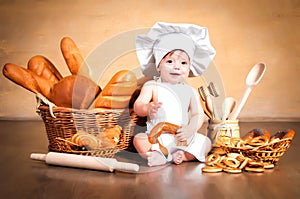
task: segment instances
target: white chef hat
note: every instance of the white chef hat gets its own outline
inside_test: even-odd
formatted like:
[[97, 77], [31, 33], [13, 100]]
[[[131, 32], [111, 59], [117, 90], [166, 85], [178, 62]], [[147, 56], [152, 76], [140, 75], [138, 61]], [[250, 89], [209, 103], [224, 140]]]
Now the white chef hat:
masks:
[[191, 63], [190, 68], [191, 71], [190, 76], [198, 76], [202, 74], [207, 68], [211, 61], [214, 57], [216, 53], [210, 42], [207, 28], [198, 26], [193, 24], [177, 24], [173, 23], [157, 22], [150, 30], [147, 35], [141, 35], [137, 36], [136, 41], [136, 51], [138, 59], [140, 63], [143, 74], [148, 77], [159, 76], [157, 69], [158, 65], [165, 55], [174, 50], [181, 50], [185, 51], [188, 55]]

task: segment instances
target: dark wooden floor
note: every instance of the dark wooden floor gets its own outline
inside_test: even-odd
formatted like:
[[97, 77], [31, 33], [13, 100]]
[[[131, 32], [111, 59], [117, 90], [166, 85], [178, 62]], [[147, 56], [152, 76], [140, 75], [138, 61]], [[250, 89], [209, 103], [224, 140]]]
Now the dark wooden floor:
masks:
[[291, 199], [300, 197], [300, 165], [299, 156], [300, 150], [299, 146], [300, 138], [299, 134], [300, 130], [300, 123], [293, 122], [291, 123], [270, 122], [266, 123], [240, 123], [241, 135], [255, 128], [265, 128], [272, 132], [289, 128], [296, 130], [296, 135], [291, 146], [287, 152], [281, 159], [276, 167], [261, 174], [251, 173], [233, 174], [221, 173], [209, 174], [200, 172], [204, 164], [196, 162], [184, 163], [178, 166], [173, 164], [162, 167], [150, 168], [146, 166], [144, 161], [139, 158], [136, 153], [130, 152], [124, 152], [116, 156], [121, 160], [131, 161], [140, 164], [140, 173], [107, 172], [52, 166], [47, 165], [42, 162], [33, 161], [29, 157], [32, 152], [46, 153], [48, 144], [43, 124], [41, 121], [0, 121], [0, 152], [1, 156], [0, 161], [0, 196], [7, 199], [14, 198], [53, 198], [58, 199], [77, 198], [81, 199], [98, 198], [108, 198], [112, 199], [117, 198], [123, 199], [128, 198], [146, 199], [151, 198], [159, 199], [166, 198], [177, 198], [188, 199], [195, 198], [199, 199], [204, 198], [214, 199], [233, 198], [243, 198], [264, 199], [268, 198], [277, 199]]

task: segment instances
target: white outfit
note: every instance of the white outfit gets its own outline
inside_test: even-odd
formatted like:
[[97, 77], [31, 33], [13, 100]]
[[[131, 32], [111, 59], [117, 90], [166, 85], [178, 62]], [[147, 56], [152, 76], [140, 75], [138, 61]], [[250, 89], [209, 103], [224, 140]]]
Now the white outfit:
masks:
[[[190, 72], [189, 76], [198, 76], [205, 72], [210, 63], [215, 56], [216, 52], [210, 42], [207, 28], [192, 24], [180, 24], [161, 22], [156, 22], [147, 35], [139, 35], [136, 39], [136, 49], [137, 57], [141, 65], [141, 70], [145, 76], [150, 77], [159, 76], [157, 69], [158, 66], [163, 57], [173, 50], [181, 49], [187, 53], [190, 59]], [[162, 107], [158, 109], [158, 113], [156, 114], [156, 118], [149, 119], [147, 123], [147, 133], [159, 122], [168, 122], [182, 126], [188, 124], [189, 120], [189, 114], [188, 109], [193, 92], [192, 87], [186, 84], [178, 84], [174, 85], [167, 83], [162, 83], [159, 81], [151, 81], [150, 83], [157, 83], [158, 102], [162, 102]], [[211, 143], [208, 137], [195, 132], [195, 134], [188, 139], [188, 146], [183, 147], [176, 146], [174, 136], [169, 134], [162, 134], [159, 138], [160, 143], [166, 147], [170, 154], [179, 149], [179, 148], [192, 154], [200, 161], [205, 161], [205, 157], [211, 148]], [[151, 149], [160, 151], [157, 144]], [[170, 155], [167, 160], [170, 160]]]
[[[188, 110], [191, 98], [194, 94], [192, 87], [187, 84], [183, 83], [177, 84], [163, 83], [159, 80], [153, 81], [147, 83], [153, 83], [157, 89], [158, 102], [162, 102], [162, 107], [159, 108], [155, 118], [148, 118], [147, 125], [147, 133], [149, 133], [154, 126], [160, 122], [169, 122], [180, 126], [187, 125], [189, 121], [189, 114]], [[188, 146], [176, 146], [176, 141], [174, 135], [170, 134], [164, 133], [158, 138], [161, 144], [167, 148], [170, 154], [171, 154], [177, 150], [180, 149], [188, 152], [195, 156], [199, 161], [204, 161], [207, 154], [211, 148], [211, 142], [208, 137], [205, 136], [196, 132], [195, 134], [188, 139]], [[154, 145], [151, 149], [160, 151], [158, 145]], [[171, 155], [169, 155], [168, 160], [171, 160]]]

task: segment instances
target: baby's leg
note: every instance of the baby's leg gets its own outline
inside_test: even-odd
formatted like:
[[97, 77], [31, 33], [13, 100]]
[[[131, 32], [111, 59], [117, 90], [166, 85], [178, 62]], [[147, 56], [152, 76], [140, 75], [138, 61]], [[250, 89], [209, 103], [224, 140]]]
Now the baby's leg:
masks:
[[148, 138], [147, 134], [143, 133], [140, 133], [136, 135], [133, 140], [133, 143], [136, 149], [140, 156], [148, 160], [148, 165], [151, 166], [156, 166], [165, 164], [167, 161], [167, 160], [163, 154], [157, 151], [151, 151], [152, 145], [148, 140]]
[[143, 133], [138, 133], [140, 134], [135, 135], [133, 140], [133, 144], [138, 153], [142, 156], [140, 157], [146, 158], [147, 158], [147, 157], [146, 153], [151, 150], [151, 145], [152, 147], [151, 143], [149, 143], [147, 134]]
[[163, 165], [167, 163], [167, 160], [165, 156], [161, 153], [157, 151], [149, 151], [151, 152], [147, 152], [147, 154], [148, 166], [154, 166]]
[[178, 165], [179, 164], [180, 164], [184, 161], [190, 161], [195, 160], [195, 157], [191, 154], [187, 152], [180, 150], [175, 151], [172, 155], [172, 159], [174, 163]]

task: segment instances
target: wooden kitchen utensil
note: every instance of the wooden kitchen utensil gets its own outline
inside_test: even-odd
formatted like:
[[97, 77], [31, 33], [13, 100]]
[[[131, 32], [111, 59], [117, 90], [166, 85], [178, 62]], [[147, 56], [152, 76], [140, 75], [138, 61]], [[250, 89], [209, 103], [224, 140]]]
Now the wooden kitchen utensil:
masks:
[[237, 108], [232, 115], [230, 119], [233, 120], [237, 119], [238, 116], [240, 112], [244, 106], [250, 94], [253, 89], [260, 81], [265, 73], [266, 67], [264, 63], [256, 63], [258, 64], [254, 65], [248, 74], [246, 80], [246, 85], [247, 87], [244, 93], [240, 102], [237, 107]]
[[115, 170], [123, 171], [128, 172], [137, 172], [139, 169], [139, 165], [131, 163], [120, 162], [113, 158], [106, 158], [87, 156], [63, 153], [54, 152], [50, 152], [46, 154], [32, 153], [30, 156], [31, 159], [36, 160], [45, 161], [47, 164], [54, 165], [70, 167], [89, 169], [95, 170], [108, 171], [112, 172]]

